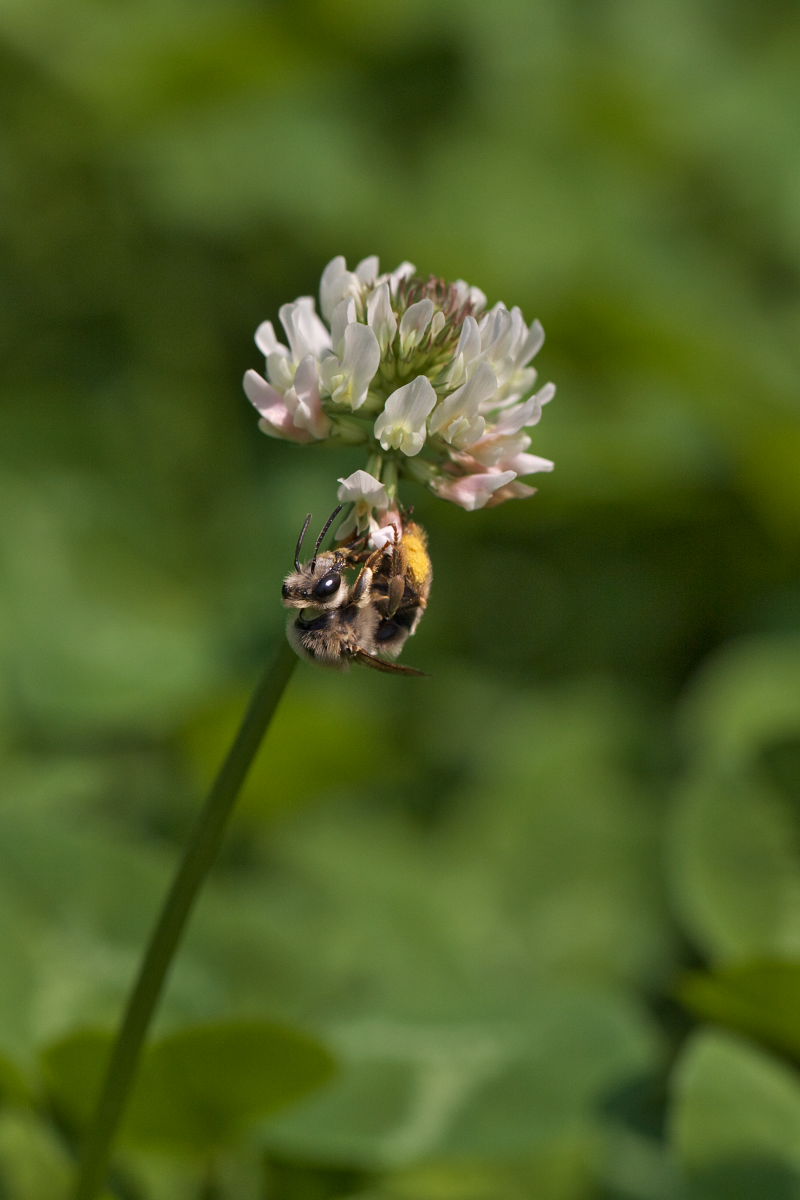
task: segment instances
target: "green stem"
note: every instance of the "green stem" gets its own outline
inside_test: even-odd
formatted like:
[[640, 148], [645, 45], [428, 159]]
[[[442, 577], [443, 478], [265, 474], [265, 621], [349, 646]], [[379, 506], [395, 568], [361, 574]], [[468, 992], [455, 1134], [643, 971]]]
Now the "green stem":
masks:
[[241, 787], [282, 696], [297, 659], [286, 643], [256, 688], [236, 736], [202, 808], [150, 938], [114, 1043], [104, 1080], [82, 1150], [73, 1200], [95, 1200], [104, 1183], [113, 1142], [131, 1090], [145, 1038], [195, 899], [218, 854], [225, 828]]

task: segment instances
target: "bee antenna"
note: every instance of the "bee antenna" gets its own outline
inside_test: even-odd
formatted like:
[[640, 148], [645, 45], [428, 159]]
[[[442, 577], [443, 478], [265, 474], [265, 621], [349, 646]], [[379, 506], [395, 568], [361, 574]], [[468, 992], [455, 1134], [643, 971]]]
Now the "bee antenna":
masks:
[[317, 557], [322, 542], [331, 526], [344, 506], [340, 503], [331, 514], [325, 523], [315, 543], [314, 554], [310, 566], [311, 572], [315, 569]]
[[305, 521], [298, 539], [295, 555], [295, 567], [298, 572], [301, 570], [301, 555], [303, 542], [313, 515], [309, 513], [306, 517]]

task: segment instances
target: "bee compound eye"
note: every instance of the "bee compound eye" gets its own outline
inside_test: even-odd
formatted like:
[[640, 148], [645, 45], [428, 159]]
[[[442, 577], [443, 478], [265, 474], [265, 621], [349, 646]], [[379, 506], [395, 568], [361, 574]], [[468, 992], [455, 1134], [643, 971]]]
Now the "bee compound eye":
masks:
[[331, 598], [336, 594], [341, 585], [341, 575], [339, 571], [333, 570], [326, 573], [314, 586], [312, 593], [315, 599], [324, 600]]
[[288, 585], [284, 582], [281, 588], [281, 593], [282, 599], [286, 600], [290, 596], [290, 591]]

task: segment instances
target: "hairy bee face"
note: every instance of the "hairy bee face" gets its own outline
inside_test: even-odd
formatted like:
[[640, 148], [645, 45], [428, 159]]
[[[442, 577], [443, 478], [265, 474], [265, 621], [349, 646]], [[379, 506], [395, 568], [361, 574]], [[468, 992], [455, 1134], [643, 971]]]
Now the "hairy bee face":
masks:
[[345, 574], [347, 559], [345, 555], [336, 551], [323, 554], [310, 563], [291, 573], [286, 578], [282, 587], [282, 600], [286, 607], [301, 609], [311, 607], [325, 610], [337, 608], [346, 603], [349, 593], [349, 585]]

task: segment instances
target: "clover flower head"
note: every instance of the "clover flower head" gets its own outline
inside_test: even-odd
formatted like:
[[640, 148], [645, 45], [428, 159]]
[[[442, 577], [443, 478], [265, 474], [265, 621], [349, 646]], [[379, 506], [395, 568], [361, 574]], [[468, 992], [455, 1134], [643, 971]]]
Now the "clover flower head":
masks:
[[538, 423], [543, 407], [556, 391], [551, 383], [535, 391], [537, 372], [531, 364], [545, 337], [539, 321], [527, 325], [519, 309], [499, 303], [488, 309], [485, 293], [459, 279], [453, 283], [420, 276], [408, 261], [382, 275], [377, 257], [365, 258], [351, 271], [341, 255], [325, 266], [319, 287], [319, 313], [311, 296], [283, 305], [279, 313], [286, 341], [282, 343], [268, 320], [258, 328], [255, 341], [265, 357], [264, 374], [249, 369], [244, 378], [245, 393], [260, 415], [259, 427], [270, 436], [299, 443], [335, 440], [367, 447], [368, 468], [340, 481], [340, 500], [353, 506], [347, 522], [379, 544], [380, 530], [392, 529], [391, 514], [397, 511], [397, 483], [403, 477], [415, 478], [438, 495], [470, 511], [534, 493], [519, 477], [553, 469], [552, 461], [529, 453], [532, 439], [526, 430]]

